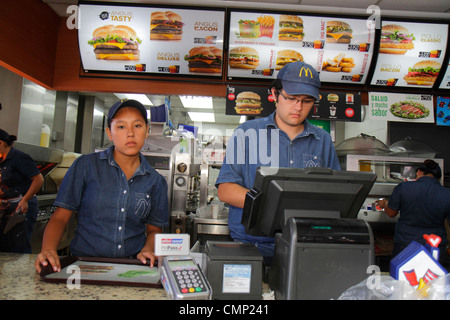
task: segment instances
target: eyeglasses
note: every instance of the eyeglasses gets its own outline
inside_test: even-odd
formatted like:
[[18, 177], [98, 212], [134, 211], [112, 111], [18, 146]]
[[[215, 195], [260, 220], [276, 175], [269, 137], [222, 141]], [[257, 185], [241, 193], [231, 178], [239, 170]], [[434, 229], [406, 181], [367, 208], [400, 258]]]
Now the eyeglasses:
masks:
[[315, 99], [308, 98], [304, 99], [299, 99], [290, 97], [286, 97], [281, 91], [278, 91], [280, 94], [289, 104], [294, 105], [300, 104], [300, 105], [308, 107], [313, 105], [315, 101]]

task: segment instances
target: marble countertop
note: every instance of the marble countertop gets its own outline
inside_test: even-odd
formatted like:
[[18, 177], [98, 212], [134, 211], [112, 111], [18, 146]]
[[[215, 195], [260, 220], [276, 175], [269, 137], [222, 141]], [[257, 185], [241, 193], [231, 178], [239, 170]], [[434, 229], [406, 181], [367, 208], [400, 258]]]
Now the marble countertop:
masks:
[[49, 283], [41, 280], [39, 274], [35, 271], [34, 263], [36, 258], [36, 254], [26, 254], [0, 253], [0, 300], [147, 300], [167, 300], [168, 298], [163, 288], [147, 288], [118, 286], [82, 284], [80, 288], [69, 289], [65, 283]]

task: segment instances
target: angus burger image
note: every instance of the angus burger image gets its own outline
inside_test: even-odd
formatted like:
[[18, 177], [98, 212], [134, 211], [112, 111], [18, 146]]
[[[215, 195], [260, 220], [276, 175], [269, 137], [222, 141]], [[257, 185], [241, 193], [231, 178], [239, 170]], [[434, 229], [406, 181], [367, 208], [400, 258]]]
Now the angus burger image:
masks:
[[105, 25], [107, 26], [100, 27], [94, 30], [92, 40], [87, 42], [94, 47], [94, 52], [97, 59], [114, 60], [138, 60], [140, 57], [140, 52], [138, 47], [141, 41], [137, 36], [135, 31], [130, 27], [123, 25]]
[[253, 92], [249, 91], [245, 91], [240, 93], [236, 96], [236, 103], [235, 110], [237, 114], [253, 115], [257, 115], [261, 113], [262, 109], [261, 104], [261, 97], [257, 94]]
[[303, 27], [303, 21], [300, 17], [292, 15], [281, 15], [279, 19], [279, 40], [292, 41], [302, 41], [304, 36]]
[[352, 30], [350, 26], [350, 25], [345, 22], [341, 21], [329, 21], [327, 22], [326, 33], [326, 42], [331, 43], [350, 43], [353, 36], [352, 35]]
[[232, 68], [237, 68], [252, 69], [256, 68], [259, 64], [259, 55], [258, 51], [250, 47], [237, 47], [230, 50], [229, 55], [229, 66]]
[[189, 72], [211, 73], [220, 73], [222, 69], [222, 50], [216, 47], [210, 46], [212, 47], [199, 46], [201, 47], [195, 47], [191, 49], [184, 59], [188, 62]]
[[282, 50], [277, 52], [276, 63], [276, 70], [280, 70], [282, 68], [287, 64], [291, 62], [303, 61], [303, 57], [299, 52], [292, 50]]
[[409, 50], [414, 48], [413, 40], [415, 40], [414, 36], [407, 29], [400, 25], [393, 24], [389, 24], [382, 27], [381, 33], [380, 46], [379, 53], [398, 54], [405, 54]]
[[151, 16], [150, 31], [150, 40], [181, 40], [183, 31], [182, 30], [184, 24], [182, 22], [182, 17], [176, 13], [171, 11], [164, 12], [152, 12]]
[[440, 71], [441, 65], [439, 62], [430, 60], [424, 60], [417, 63], [411, 68], [409, 68], [408, 74], [403, 78], [408, 84], [415, 85], [433, 85], [436, 80], [438, 75]]

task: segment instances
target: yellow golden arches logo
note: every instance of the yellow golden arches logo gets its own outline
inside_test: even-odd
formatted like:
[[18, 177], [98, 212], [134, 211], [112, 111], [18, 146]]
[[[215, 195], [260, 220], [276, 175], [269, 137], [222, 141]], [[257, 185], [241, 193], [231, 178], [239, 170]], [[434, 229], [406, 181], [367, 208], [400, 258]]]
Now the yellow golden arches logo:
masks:
[[302, 77], [303, 72], [305, 72], [305, 76], [308, 76], [309, 74], [310, 78], [314, 79], [313, 78], [313, 73], [309, 68], [303, 67], [300, 70], [299, 77]]

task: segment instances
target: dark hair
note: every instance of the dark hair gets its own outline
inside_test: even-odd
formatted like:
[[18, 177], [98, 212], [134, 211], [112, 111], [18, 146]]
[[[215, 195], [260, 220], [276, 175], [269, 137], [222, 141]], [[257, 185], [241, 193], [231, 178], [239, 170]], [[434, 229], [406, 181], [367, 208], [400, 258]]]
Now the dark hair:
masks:
[[275, 90], [275, 94], [277, 99], [275, 100], [278, 100], [279, 93], [283, 88], [282, 81], [280, 79], [276, 79], [272, 81], [269, 86], [269, 90], [271, 90], [273, 87]]
[[421, 170], [425, 175], [430, 174], [432, 174], [436, 179], [440, 179], [442, 175], [440, 166], [439, 165], [439, 164], [434, 161], [430, 159], [428, 159], [424, 161], [424, 163], [419, 166], [418, 170]]
[[14, 135], [10, 135], [5, 131], [1, 129], [0, 130], [0, 140], [5, 142], [8, 146], [11, 146], [13, 142], [17, 140], [17, 137]]

